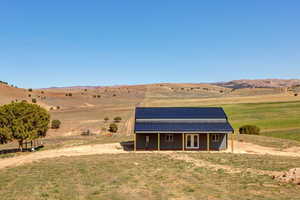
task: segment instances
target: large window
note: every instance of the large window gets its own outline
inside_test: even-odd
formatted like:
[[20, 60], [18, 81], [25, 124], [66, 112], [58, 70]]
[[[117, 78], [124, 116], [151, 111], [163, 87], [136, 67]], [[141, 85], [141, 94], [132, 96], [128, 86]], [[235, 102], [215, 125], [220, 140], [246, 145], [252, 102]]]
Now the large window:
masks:
[[165, 134], [165, 141], [168, 142], [173, 142], [174, 140], [174, 134]]

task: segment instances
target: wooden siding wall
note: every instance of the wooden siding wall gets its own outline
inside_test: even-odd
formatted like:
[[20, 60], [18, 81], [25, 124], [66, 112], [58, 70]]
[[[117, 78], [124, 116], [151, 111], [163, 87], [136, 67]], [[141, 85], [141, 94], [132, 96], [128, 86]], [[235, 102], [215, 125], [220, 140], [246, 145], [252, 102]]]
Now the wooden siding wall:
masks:
[[[138, 133], [140, 134], [136, 134], [136, 146], [137, 150], [158, 150], [157, 146], [158, 144], [158, 134], [152, 133]], [[180, 133], [173, 134], [174, 140], [173, 142], [169, 142], [165, 141], [165, 137], [164, 133], [160, 133], [160, 149], [163, 150], [182, 150], [182, 134]], [[210, 150], [223, 150], [227, 149], [227, 139], [226, 134], [221, 133], [217, 134], [220, 135], [220, 139], [217, 143], [212, 141], [212, 136], [213, 134], [211, 132], [210, 137]], [[207, 134], [201, 134], [203, 133], [199, 134], [199, 150], [203, 150], [206, 151], [207, 149]], [[149, 142], [148, 146], [146, 146], [146, 136], [149, 136]]]
[[165, 134], [160, 134], [160, 141], [161, 145], [160, 149], [163, 150], [182, 150], [182, 134], [173, 134], [173, 140], [174, 138], [173, 142], [167, 142], [165, 139]]
[[[157, 134], [149, 134], [144, 133], [140, 134], [136, 134], [136, 146], [137, 150], [141, 149], [148, 150], [157, 150], [158, 141]], [[149, 136], [149, 142], [148, 146], [146, 146], [146, 136]]]

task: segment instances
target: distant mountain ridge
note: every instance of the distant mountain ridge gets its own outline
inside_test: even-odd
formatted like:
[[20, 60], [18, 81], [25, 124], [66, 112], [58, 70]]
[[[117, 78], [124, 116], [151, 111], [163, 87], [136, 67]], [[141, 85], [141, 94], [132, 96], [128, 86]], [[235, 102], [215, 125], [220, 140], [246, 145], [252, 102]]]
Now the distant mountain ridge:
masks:
[[[282, 88], [286, 87], [300, 86], [300, 79], [241, 79], [239, 80], [234, 80], [226, 82], [204, 83], [206, 82], [198, 83], [188, 83], [191, 84], [204, 84], [218, 86], [226, 88], [238, 89], [247, 88]], [[101, 86], [71, 86], [59, 87], [39, 88], [40, 89], [46, 89], [44, 90], [51, 89], [92, 89], [109, 88], [128, 87], [146, 85], [150, 85], [179, 84], [189, 84], [187, 83], [155, 83], [151, 84], [147, 84], [127, 85], [115, 85], [107, 86], [109, 85]]]
[[255, 80], [247, 79], [243, 79], [239, 80], [235, 80], [227, 82], [221, 82], [213, 83], [213, 85], [215, 85], [223, 87], [236, 89], [247, 88], [276, 88], [291, 87], [295, 86], [300, 85], [300, 79], [253, 79]]

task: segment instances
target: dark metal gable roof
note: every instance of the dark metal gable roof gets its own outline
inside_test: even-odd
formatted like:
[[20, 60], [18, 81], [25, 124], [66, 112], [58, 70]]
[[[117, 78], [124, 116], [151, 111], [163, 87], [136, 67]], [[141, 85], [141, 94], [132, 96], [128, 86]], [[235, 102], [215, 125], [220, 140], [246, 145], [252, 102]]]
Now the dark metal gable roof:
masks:
[[135, 132], [157, 132], [182, 132], [193, 132], [191, 131], [198, 132], [216, 132], [214, 133], [223, 132], [230, 133], [234, 131], [230, 124], [228, 123], [136, 123], [135, 130]]
[[227, 117], [223, 109], [224, 108], [216, 107], [140, 107], [136, 108], [136, 119], [222, 119], [226, 118], [227, 120]]

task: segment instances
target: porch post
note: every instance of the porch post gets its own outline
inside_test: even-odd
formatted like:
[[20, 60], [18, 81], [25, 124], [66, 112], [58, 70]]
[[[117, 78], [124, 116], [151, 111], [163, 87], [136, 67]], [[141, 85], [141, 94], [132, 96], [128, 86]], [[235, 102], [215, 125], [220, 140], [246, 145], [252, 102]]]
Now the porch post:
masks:
[[207, 151], [210, 151], [210, 135], [211, 134], [207, 133]]
[[158, 151], [160, 151], [160, 133], [158, 133]]
[[136, 142], [137, 144], [136, 139], [137, 138], [136, 135], [137, 133], [134, 133], [134, 151], [136, 151]]
[[182, 150], [185, 151], [185, 135], [186, 134], [182, 133]]
[[234, 151], [234, 131], [231, 136], [231, 150], [233, 154]]

